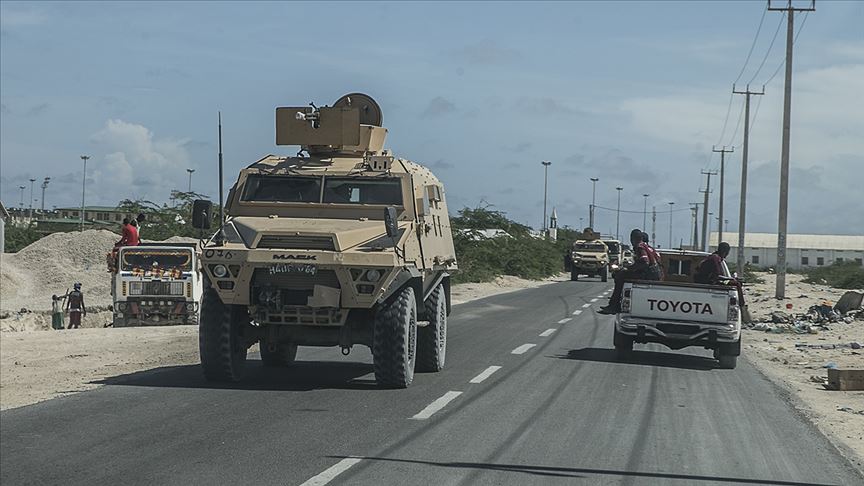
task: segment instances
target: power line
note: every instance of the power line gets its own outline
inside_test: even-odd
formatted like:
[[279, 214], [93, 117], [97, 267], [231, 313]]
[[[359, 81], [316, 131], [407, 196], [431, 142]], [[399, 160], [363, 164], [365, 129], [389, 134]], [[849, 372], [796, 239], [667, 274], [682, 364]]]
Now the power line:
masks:
[[[728, 144], [727, 145], [732, 146], [736, 136], [740, 128], [742, 119], [743, 119], [744, 111], [745, 104], [742, 102], [741, 108], [735, 130], [732, 135]], [[733, 96], [734, 94], [734, 84], [733, 86]]]
[[754, 83], [753, 82], [759, 74], [764, 66], [768, 58], [782, 26], [785, 19], [785, 12], [779, 22], [774, 34], [763, 59], [758, 68], [751, 79], [748, 84]]
[[[809, 11], [807, 11], [804, 16], [796, 34], [795, 35], [793, 41], [793, 46], [797, 39], [803, 29], [805, 23], [809, 15]], [[771, 76], [763, 85], [768, 85], [776, 76], [785, 64], [785, 58], [784, 58]]]
[[727, 110], [725, 118], [721, 132], [720, 137], [716, 145], [721, 144], [727, 128], [728, 122], [734, 95], [730, 94], [729, 102], [728, 103]]
[[755, 35], [749, 51], [744, 63], [738, 76], [735, 80], [734, 83], [738, 82], [745, 71], [755, 47], [765, 18], [768, 10], [763, 10], [763, 14], [761, 18]]
[[[641, 214], [644, 212], [641, 210], [636, 211], [632, 210], [623, 210], [623, 209], [619, 212], [624, 213], [628, 213]], [[594, 205], [596, 209], [602, 209], [612, 211], [618, 211], [616, 208], [611, 208], [603, 207], [598, 205]], [[674, 212], [687, 211], [691, 210], [688, 207], [683, 209], [678, 209], [672, 211]], [[657, 213], [667, 213], [670, 211], [659, 211], [658, 209]]]

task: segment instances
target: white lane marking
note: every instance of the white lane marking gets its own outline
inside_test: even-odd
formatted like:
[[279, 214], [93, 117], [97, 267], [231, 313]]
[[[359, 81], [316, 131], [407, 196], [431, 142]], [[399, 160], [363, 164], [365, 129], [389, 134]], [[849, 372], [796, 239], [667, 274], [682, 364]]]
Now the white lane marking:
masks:
[[598, 299], [603, 298], [604, 298], [605, 294], [602, 294], [597, 296]]
[[596, 298], [593, 298], [589, 301], [592, 303], [596, 302], [600, 299]]
[[524, 353], [532, 348], [536, 346], [536, 344], [535, 344], [527, 343], [529, 344], [524, 344], [518, 347], [511, 351], [511, 354], [515, 354], [519, 355]]
[[571, 314], [574, 315], [578, 315], [582, 313], [584, 311], [580, 310], [576, 310]]
[[420, 412], [412, 417], [410, 419], [419, 420], [423, 420], [427, 419], [447, 405], [450, 402], [463, 393], [460, 391], [449, 391], [439, 398], [438, 398]]
[[501, 366], [489, 366], [488, 368], [470, 380], [469, 383], [480, 383], [487, 379], [490, 376], [501, 368]]
[[354, 465], [360, 462], [362, 458], [358, 457], [347, 457], [319, 474], [311, 478], [302, 484], [301, 486], [322, 486], [327, 484]]
[[568, 318], [564, 318], [558, 321], [558, 324], [564, 324], [573, 319], [569, 317]]
[[591, 307], [590, 306], [591, 304], [590, 303], [586, 303], [585, 305], [584, 303], [582, 307], [585, 308]]
[[539, 334], [540, 337], [547, 337], [552, 334], [557, 330], [553, 328], [551, 328]]

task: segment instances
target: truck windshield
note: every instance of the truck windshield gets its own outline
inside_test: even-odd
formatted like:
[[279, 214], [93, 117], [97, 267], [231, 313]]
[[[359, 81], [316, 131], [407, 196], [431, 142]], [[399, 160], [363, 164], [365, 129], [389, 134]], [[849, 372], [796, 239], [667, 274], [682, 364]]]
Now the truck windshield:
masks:
[[162, 269], [176, 269], [186, 271], [192, 270], [192, 251], [188, 249], [158, 249], [137, 248], [123, 250], [121, 258], [121, 270], [132, 270], [137, 268], [144, 269], [149, 269], [155, 267]]
[[573, 247], [574, 250], [586, 251], [599, 252], [605, 252], [607, 248], [602, 244], [580, 243], [576, 243]]
[[248, 201], [307, 203], [356, 204], [389, 205], [403, 205], [400, 178], [338, 177], [269, 176], [254, 175], [247, 179], [242, 199]]
[[607, 242], [606, 244], [608, 248], [609, 253], [612, 254], [616, 254], [616, 255], [620, 253], [620, 244], [616, 243]]

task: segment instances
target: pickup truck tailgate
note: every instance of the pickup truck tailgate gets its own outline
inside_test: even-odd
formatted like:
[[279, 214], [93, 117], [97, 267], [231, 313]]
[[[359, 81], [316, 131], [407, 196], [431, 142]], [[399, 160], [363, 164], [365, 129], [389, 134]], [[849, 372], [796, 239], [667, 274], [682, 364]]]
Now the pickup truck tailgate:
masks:
[[631, 289], [631, 299], [630, 316], [637, 317], [655, 319], [690, 321], [723, 324], [727, 323], [728, 309], [730, 302], [730, 294], [728, 290], [708, 289], [709, 288], [690, 289], [678, 286], [663, 286], [663, 284], [634, 284]]

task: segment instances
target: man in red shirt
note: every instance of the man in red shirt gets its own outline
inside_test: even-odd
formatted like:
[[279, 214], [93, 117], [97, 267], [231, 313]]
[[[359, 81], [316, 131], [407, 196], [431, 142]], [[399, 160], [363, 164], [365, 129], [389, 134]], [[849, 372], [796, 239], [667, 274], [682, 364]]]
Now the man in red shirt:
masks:
[[723, 262], [730, 252], [730, 245], [725, 242], [720, 242], [717, 250], [699, 263], [693, 278], [695, 283], [717, 285], [723, 283], [720, 278], [725, 275], [722, 266]]
[[608, 305], [598, 311], [601, 314], [617, 314], [620, 310], [621, 297], [625, 280], [660, 280], [659, 260], [657, 253], [646, 243], [643, 240], [643, 232], [638, 229], [631, 230], [630, 240], [634, 253], [634, 263], [628, 268], [617, 272], [614, 277], [615, 283], [614, 290], [610, 298]]
[[122, 233], [121, 238], [115, 245], [115, 249], [123, 246], [137, 246], [139, 243], [138, 233], [137, 228], [132, 225], [128, 219], [129, 218], [124, 218], [122, 228]]

